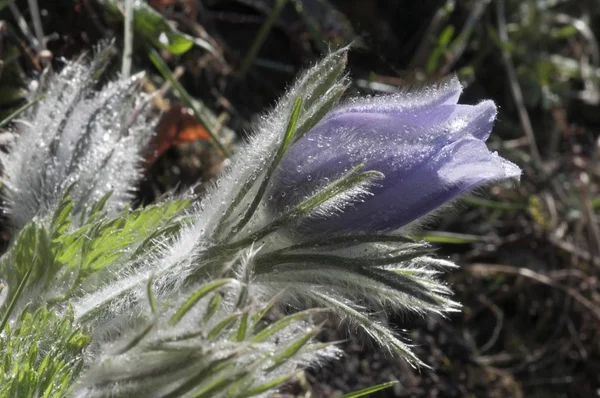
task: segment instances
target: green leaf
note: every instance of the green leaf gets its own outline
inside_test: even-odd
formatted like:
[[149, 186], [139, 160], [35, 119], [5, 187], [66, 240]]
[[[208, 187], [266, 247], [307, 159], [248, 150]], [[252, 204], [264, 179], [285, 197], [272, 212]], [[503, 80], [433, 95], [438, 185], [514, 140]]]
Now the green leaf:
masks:
[[280, 292], [280, 293], [272, 297], [263, 307], [263, 308], [256, 312], [252, 315], [252, 319], [253, 323], [252, 328], [256, 329], [260, 322], [266, 315], [271, 309], [279, 299], [279, 296], [284, 292]]
[[102, 211], [104, 210], [105, 205], [112, 195], [112, 191], [109, 191], [103, 195], [97, 202], [93, 204], [89, 212], [89, 219], [93, 219], [100, 216]]
[[307, 310], [306, 310], [289, 315], [282, 318], [277, 321], [261, 331], [257, 333], [252, 337], [250, 341], [256, 343], [262, 342], [271, 336], [289, 326], [292, 322], [296, 322], [301, 320], [313, 314], [320, 313], [324, 312], [329, 310], [325, 309], [312, 308]]
[[241, 314], [243, 313], [235, 313], [222, 321], [218, 324], [209, 332], [208, 336], [207, 336], [209, 340], [214, 340], [223, 330], [227, 328], [236, 321], [236, 319], [243, 315]]
[[230, 157], [230, 153], [224, 145], [220, 141], [216, 134], [214, 124], [202, 111], [196, 100], [194, 100], [184, 87], [176, 80], [169, 68], [160, 55], [160, 54], [153, 49], [148, 50], [148, 56], [152, 62], [166, 80], [170, 83], [173, 88], [179, 95], [182, 102], [193, 111], [198, 120], [202, 123], [211, 137], [211, 141], [225, 157]]
[[[321, 98], [330, 90], [339, 79], [345, 68], [347, 63], [347, 54], [348, 46], [330, 54], [318, 67], [311, 76], [306, 79], [297, 91], [303, 95], [305, 109], [308, 110], [318, 103]], [[343, 84], [341, 87], [346, 88]]]
[[136, 250], [142, 245], [146, 251], [153, 249], [147, 244], [153, 239], [171, 234], [179, 228], [182, 222], [176, 218], [190, 202], [177, 200], [150, 206], [130, 212], [125, 210], [115, 217], [110, 219], [100, 215], [103, 206], [100, 202], [92, 207], [88, 221], [78, 229], [70, 233], [59, 236], [54, 239], [53, 245], [56, 255], [56, 260], [64, 264], [68, 271], [78, 270], [80, 281], [92, 274], [116, 263], [121, 259], [130, 256], [134, 259], [140, 252]]
[[436, 46], [431, 53], [427, 61], [426, 70], [428, 74], [432, 74], [437, 70], [444, 55], [448, 50], [448, 46], [454, 35], [455, 29], [453, 25], [448, 25], [440, 34]]
[[401, 263], [415, 258], [427, 253], [427, 251], [400, 250], [396, 253], [382, 250], [381, 256], [369, 257], [352, 256], [348, 257], [317, 253], [301, 253], [297, 254], [277, 253], [269, 253], [256, 259], [256, 270], [259, 274], [270, 271], [276, 266], [280, 264], [304, 263], [326, 264], [344, 266], [350, 268], [363, 268], [389, 265]]
[[374, 281], [394, 290], [405, 294], [422, 302], [435, 306], [439, 306], [444, 300], [429, 290], [426, 285], [414, 278], [378, 267], [381, 265], [391, 265], [398, 261], [404, 261], [404, 256], [389, 259], [383, 258], [373, 264], [369, 264], [356, 258], [347, 258], [330, 255], [314, 254], [300, 254], [298, 255], [279, 255], [279, 259], [265, 267], [257, 266], [257, 272], [262, 274], [272, 272], [276, 265], [282, 264], [276, 269], [280, 270], [286, 267], [292, 267], [295, 269], [301, 269], [305, 272], [310, 272], [311, 269], [320, 270], [329, 269], [367, 277], [370, 281]]
[[457, 244], [469, 244], [486, 240], [486, 237], [482, 236], [467, 234], [456, 233], [439, 231], [431, 231], [420, 234], [415, 234], [411, 235], [412, 238], [418, 240], [423, 240], [427, 242], [434, 243]]
[[24, 397], [35, 396], [58, 397], [67, 395], [67, 389], [72, 383], [80, 368], [82, 358], [82, 350], [90, 343], [90, 338], [79, 329], [73, 325], [73, 315], [70, 307], [60, 316], [53, 311], [41, 306], [33, 314], [30, 308], [24, 307], [15, 318], [12, 329], [9, 325], [0, 335], [0, 346], [2, 350], [0, 357], [0, 397]]
[[217, 293], [216, 293], [210, 299], [208, 305], [207, 303], [207, 308], [202, 320], [203, 323], [207, 323], [212, 317], [220, 308], [222, 302], [222, 298], [221, 294]]
[[155, 322], [150, 322], [137, 333], [128, 341], [121, 347], [120, 347], [115, 351], [115, 355], [120, 355], [125, 353], [139, 344], [150, 332], [155, 326]]
[[253, 397], [251, 396], [259, 395], [274, 389], [280, 385], [285, 383], [289, 381], [294, 375], [292, 374], [289, 374], [273, 379], [267, 382], [252, 388], [245, 392], [240, 395], [240, 398]]
[[134, 11], [134, 27], [137, 32], [141, 33], [150, 40], [156, 46], [175, 54], [182, 54], [188, 51], [193, 46], [194, 41], [191, 37], [176, 30], [163, 18], [163, 16], [154, 10], [144, 2], [135, 2]]
[[280, 217], [245, 239], [240, 240], [231, 244], [227, 249], [232, 250], [247, 246], [261, 239], [284, 226], [289, 224], [298, 219], [309, 214], [325, 202], [347, 191], [374, 180], [383, 178], [383, 174], [377, 171], [368, 171], [360, 173], [360, 170], [365, 166], [361, 164], [353, 168], [337, 180], [331, 183], [315, 194], [302, 202], [295, 207], [289, 212]]
[[11, 301], [5, 311], [0, 322], [0, 334], [1, 334], [9, 320], [13, 310], [14, 310], [17, 302], [22, 293], [34, 267], [33, 261], [29, 266], [27, 270], [17, 288], [17, 289], [13, 295]]
[[234, 373], [223, 372], [223, 374], [215, 378], [205, 386], [196, 391], [193, 397], [196, 398], [210, 398], [215, 396], [219, 392], [229, 387], [233, 383], [238, 380], [245, 377], [250, 371], [239, 370]]
[[313, 329], [289, 345], [280, 352], [272, 357], [273, 365], [268, 368], [269, 372], [273, 370], [280, 366], [290, 359], [316, 335], [320, 331], [317, 329]]
[[60, 203], [53, 215], [50, 228], [53, 237], [57, 237], [63, 233], [67, 230], [71, 223], [71, 216], [73, 208], [73, 203], [69, 196], [65, 193], [62, 198]]
[[240, 321], [240, 324], [236, 335], [236, 339], [239, 343], [240, 342], [245, 340], [246, 334], [248, 327], [248, 312], [244, 312]]
[[0, 10], [4, 9], [6, 7], [15, 0], [0, 0]]
[[330, 184], [320, 191], [299, 204], [293, 211], [293, 219], [308, 214], [327, 201], [370, 180], [379, 179], [384, 178], [383, 174], [377, 171], [373, 171], [359, 172], [365, 165], [358, 165], [352, 169], [342, 177]]
[[579, 31], [575, 25], [566, 25], [566, 26], [556, 29], [551, 30], [550, 35], [553, 39], [565, 39], [573, 36], [579, 33]]
[[[214, 54], [218, 54], [216, 50], [207, 42], [199, 38], [194, 38], [177, 30], [160, 14], [143, 1], [135, 1], [133, 10], [134, 14], [134, 29], [136, 33], [141, 35], [151, 42], [156, 47], [166, 50], [173, 54], [179, 55], [188, 51], [195, 44]], [[116, 0], [106, 0], [107, 9], [113, 17], [123, 20], [124, 17], [119, 7], [120, 2]]]
[[[232, 229], [232, 231], [241, 231], [253, 216], [261, 201], [268, 186], [272, 176], [286, 151], [293, 141], [295, 134], [298, 121], [302, 107], [302, 97], [296, 97], [293, 106], [289, 121], [281, 144], [274, 158], [270, 164], [260, 185], [258, 190], [255, 195], [253, 200], [242, 218]], [[242, 198], [236, 198], [235, 202], [239, 203]], [[240, 193], [249, 191], [249, 189], [240, 190]]]
[[208, 294], [218, 288], [233, 281], [230, 279], [217, 279], [203, 286], [189, 297], [185, 302], [176, 312], [170, 319], [169, 322], [170, 325], [176, 325], [191, 308], [200, 300]]
[[301, 97], [296, 97], [293, 106], [292, 111], [280, 149], [278, 150], [277, 157], [281, 158], [291, 144], [293, 140], [295, 134], [296, 128], [302, 107], [302, 103], [303, 101]]
[[363, 397], [376, 392], [392, 387], [394, 385], [398, 384], [398, 381], [393, 381], [384, 383], [370, 387], [357, 391], [343, 395], [339, 398], [354, 398]]
[[[42, 95], [31, 100], [16, 110], [1, 121], [0, 122], [0, 128], [2, 128], [9, 124], [10, 122], [22, 113], [24, 112], [39, 101], [45, 97]], [[4, 7], [2, 6], [4, 5], [0, 1], [0, 10]], [[5, 6], [10, 2], [5, 2], [4, 6]]]
[[159, 316], [158, 315], [158, 308], [155, 295], [153, 290], [152, 287], [153, 278], [150, 278], [147, 284], [147, 292], [149, 304], [152, 312], [155, 317]]
[[187, 380], [174, 390], [163, 396], [163, 398], [173, 398], [185, 396], [189, 396], [188, 392], [198, 388], [195, 392], [196, 394], [200, 394], [205, 391], [214, 391], [215, 386], [213, 383], [224, 375], [238, 376], [230, 370], [234, 367], [236, 357], [234, 354], [230, 354], [225, 357], [213, 360], [209, 362], [194, 374], [192, 374], [186, 378]]
[[[338, 102], [348, 87], [347, 85], [337, 85], [332, 88], [329, 97], [322, 102], [314, 112], [306, 116], [306, 118], [298, 125], [296, 134], [295, 135], [295, 142], [301, 138], [321, 120], [324, 118]], [[341, 66], [340, 73], [346, 63], [344, 63], [339, 66]], [[338, 75], [334, 75], [336, 79], [340, 76]]]
[[344, 302], [327, 294], [314, 291], [313, 296], [323, 302], [323, 304], [340, 315], [348, 318], [355, 324], [360, 327], [380, 344], [385, 347], [388, 347], [395, 351], [412, 364], [416, 364], [420, 366], [427, 367], [411, 350], [409, 346], [401, 341], [387, 328], [371, 318], [369, 315], [357, 310]]
[[305, 249], [316, 249], [314, 250], [324, 249], [327, 251], [331, 250], [337, 247], [348, 247], [368, 243], [395, 243], [402, 244], [402, 248], [407, 247], [411, 249], [420, 249], [424, 250], [429, 249], [429, 245], [422, 243], [418, 243], [408, 237], [396, 235], [377, 235], [347, 235], [328, 238], [311, 239], [276, 251], [271, 253], [291, 252], [290, 251]]

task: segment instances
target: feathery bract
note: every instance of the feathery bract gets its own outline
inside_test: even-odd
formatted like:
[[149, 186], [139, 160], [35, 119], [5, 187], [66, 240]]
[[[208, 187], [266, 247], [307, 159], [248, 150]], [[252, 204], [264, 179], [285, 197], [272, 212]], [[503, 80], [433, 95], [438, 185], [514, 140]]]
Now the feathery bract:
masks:
[[[29, 314], [33, 311], [58, 334], [53, 352], [30, 351], [22, 344], [14, 351], [0, 350], [0, 363], [9, 363], [12, 355], [31, 369], [63, 369], [65, 360], [74, 366], [57, 375], [57, 383], [16, 377], [13, 366], [0, 367], [0, 384], [11, 391], [26, 391], [35, 395], [71, 392], [76, 396], [260, 396], [292, 377], [296, 368], [339, 356], [337, 348], [313, 340], [319, 328], [311, 315], [325, 311], [360, 328], [384, 348], [414, 364], [422, 364], [403, 340], [378, 320], [381, 313], [443, 314], [460, 308], [438, 276], [456, 265], [434, 257], [430, 245], [403, 237], [401, 228], [475, 186], [520, 175], [517, 167], [487, 150], [484, 143], [490, 133], [496, 109], [489, 100], [474, 106], [456, 105], [461, 88], [455, 79], [423, 91], [351, 101], [335, 108], [350, 81], [344, 76], [347, 48], [330, 54], [302, 75], [267, 116], [262, 118], [248, 144], [242, 145], [228, 167], [197, 204], [178, 197], [133, 212], [126, 206], [138, 176], [138, 157], [153, 124], [145, 115], [137, 89], [141, 76], [113, 83], [96, 94], [89, 89], [102, 62], [68, 64], [50, 84], [43, 100], [21, 125], [21, 134], [8, 155], [3, 156], [8, 214], [19, 232], [0, 262], [0, 344], [14, 334], [32, 346], [40, 337]], [[282, 308], [279, 319], [265, 323], [268, 313]]]

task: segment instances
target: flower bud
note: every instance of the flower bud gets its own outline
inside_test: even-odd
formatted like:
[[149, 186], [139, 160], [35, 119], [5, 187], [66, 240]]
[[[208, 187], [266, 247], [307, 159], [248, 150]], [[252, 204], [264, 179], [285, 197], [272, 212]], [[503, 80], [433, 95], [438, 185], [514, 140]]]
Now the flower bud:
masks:
[[399, 229], [455, 199], [461, 194], [483, 185], [510, 178], [519, 178], [521, 171], [517, 166], [487, 149], [485, 142], [490, 135], [497, 112], [495, 104], [488, 100], [475, 105], [461, 105], [457, 103], [462, 90], [458, 79], [454, 78], [441, 84], [421, 90], [393, 95], [357, 99], [339, 107], [324, 118], [286, 152], [274, 177], [273, 189], [277, 192], [285, 192], [287, 196], [276, 195], [275, 207], [294, 206], [355, 166], [363, 164], [365, 169], [382, 172], [386, 177], [370, 187], [370, 196], [360, 198], [344, 208], [343, 214], [308, 219], [305, 224], [312, 231], [386, 231]]

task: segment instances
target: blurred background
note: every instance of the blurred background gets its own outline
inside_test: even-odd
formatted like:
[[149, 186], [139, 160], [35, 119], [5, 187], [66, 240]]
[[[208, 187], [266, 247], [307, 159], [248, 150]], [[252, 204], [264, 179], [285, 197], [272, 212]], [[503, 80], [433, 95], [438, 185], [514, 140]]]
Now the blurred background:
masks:
[[[359, 338], [351, 338], [344, 326], [332, 322], [322, 339], [345, 340], [346, 359], [307, 371], [282, 391], [281, 396], [330, 397], [396, 379], [400, 383], [374, 397], [600, 397], [600, 56], [600, 0], [591, 0], [135, 0], [132, 72], [147, 71], [143, 90], [154, 95], [153, 106], [161, 119], [145, 160], [146, 174], [139, 191], [138, 203], [148, 203], [169, 190], [194, 189], [198, 194], [228, 161], [210, 137], [213, 133], [230, 153], [236, 151], [241, 140], [251, 134], [252, 123], [273, 104], [296, 74], [328, 51], [353, 42], [348, 69], [353, 81], [349, 95], [392, 93], [431, 82], [455, 72], [466, 87], [462, 103], [474, 103], [489, 97], [499, 105], [499, 117], [488, 145], [524, 169], [519, 186], [501, 185], [476, 192], [428, 227], [421, 237], [438, 245], [438, 254], [455, 260], [461, 267], [446, 277], [465, 309], [445, 319], [393, 316], [391, 323], [414, 344], [415, 353], [432, 368], [415, 370]], [[6, 126], [34, 101], [47, 70], [59, 70], [65, 59], [72, 59], [105, 41], [114, 40], [112, 68], [100, 80], [113, 78], [120, 72], [123, 53], [124, 0], [0, 0], [0, 148], [16, 133]], [[156, 49], [165, 63], [153, 62], [149, 55]], [[0, 227], [5, 247], [9, 232]]]

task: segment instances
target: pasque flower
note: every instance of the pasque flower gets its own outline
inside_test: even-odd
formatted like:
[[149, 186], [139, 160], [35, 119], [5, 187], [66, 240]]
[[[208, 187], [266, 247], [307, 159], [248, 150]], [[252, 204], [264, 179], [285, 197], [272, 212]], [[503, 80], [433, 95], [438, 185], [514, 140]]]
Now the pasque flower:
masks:
[[[497, 109], [489, 100], [474, 106], [457, 105], [462, 86], [454, 79], [427, 89], [389, 96], [358, 99], [334, 108], [350, 83], [344, 72], [347, 48], [331, 53], [300, 76], [270, 113], [261, 118], [251, 139], [237, 151], [231, 162], [198, 203], [190, 204], [184, 197], [129, 211], [127, 204], [139, 176], [138, 159], [153, 124], [137, 91], [141, 76], [113, 83], [96, 93], [91, 89], [108, 53], [101, 50], [91, 64], [69, 63], [49, 84], [45, 96], [30, 111], [10, 152], [1, 154], [6, 212], [13, 226], [20, 230], [0, 261], [0, 348], [0, 363], [16, 358], [16, 365], [0, 371], [0, 396], [65, 395], [92, 397], [167, 396], [264, 396], [295, 373], [296, 367], [339, 356], [338, 348], [312, 342], [323, 316], [321, 308], [361, 329], [384, 349], [416, 365], [423, 364], [406, 343], [381, 321], [383, 313], [445, 314], [460, 309], [440, 274], [455, 267], [452, 262], [432, 256], [430, 245], [407, 238], [405, 226], [476, 186], [520, 175], [518, 167], [488, 151], [484, 143], [490, 133]], [[307, 308], [270, 323], [263, 318], [277, 302], [289, 310]], [[292, 233], [302, 219], [302, 233]]]
[[457, 103], [463, 88], [457, 79], [453, 78], [436, 86], [400, 94], [358, 99], [340, 106], [324, 118], [286, 152], [275, 178], [276, 206], [294, 205], [357, 165], [364, 164], [363, 170], [377, 170], [385, 176], [370, 187], [370, 195], [362, 197], [344, 208], [343, 215], [312, 218], [307, 222], [311, 231], [378, 231], [399, 229], [453, 200], [462, 193], [492, 182], [520, 176], [520, 169], [512, 163], [489, 151], [485, 144], [491, 132], [497, 111], [493, 101], [483, 101], [476, 105], [462, 105]]

